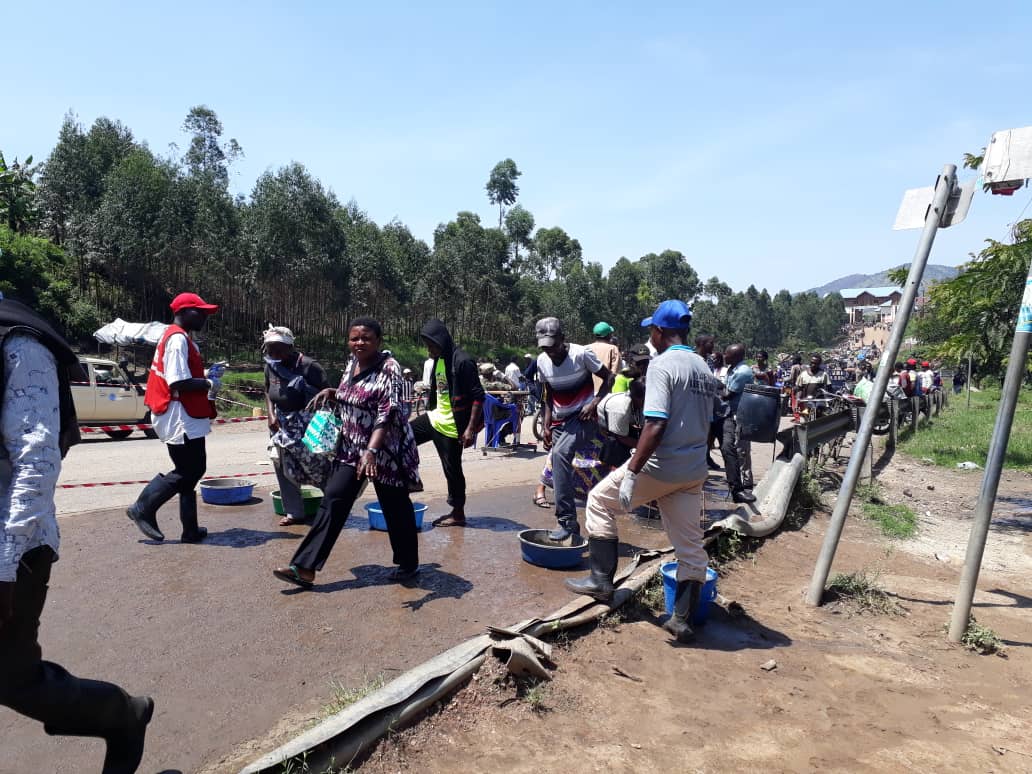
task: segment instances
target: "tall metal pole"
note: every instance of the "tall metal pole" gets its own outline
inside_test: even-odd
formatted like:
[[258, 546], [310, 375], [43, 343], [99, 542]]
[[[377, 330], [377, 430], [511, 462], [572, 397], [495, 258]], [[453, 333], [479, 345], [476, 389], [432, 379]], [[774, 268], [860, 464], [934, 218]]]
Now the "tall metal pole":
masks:
[[1032, 331], [1032, 267], [1031, 265], [1023, 297], [997, 417], [989, 447], [983, 480], [976, 508], [960, 582], [948, 634], [948, 641], [960, 642], [967, 629], [974, 595], [979, 574], [1012, 425], [1023, 379]]
[[933, 200], [925, 219], [925, 225], [908, 276], [905, 288], [877, 374], [852, 450], [833, 513], [820, 552], [806, 597], [807, 604], [819, 607], [863, 464], [863, 451], [871, 441], [875, 422], [904, 336], [934, 239], [956, 181], [956, 166], [948, 163], [936, 183]]
[[971, 398], [971, 388], [972, 366], [972, 354], [969, 350], [967, 373], [967, 383], [966, 408], [970, 410]]

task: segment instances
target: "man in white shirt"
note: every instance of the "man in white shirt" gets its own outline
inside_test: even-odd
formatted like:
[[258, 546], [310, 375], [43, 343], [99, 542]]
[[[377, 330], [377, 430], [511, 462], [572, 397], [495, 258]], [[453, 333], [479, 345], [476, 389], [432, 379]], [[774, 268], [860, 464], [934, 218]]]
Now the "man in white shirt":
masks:
[[210, 315], [218, 311], [218, 306], [206, 303], [195, 293], [180, 293], [170, 304], [175, 319], [158, 344], [147, 381], [146, 404], [150, 407], [154, 430], [165, 444], [175, 467], [170, 473], [157, 475], [144, 489], [126, 514], [147, 537], [160, 542], [165, 539], [157, 524], [156, 514], [160, 507], [178, 493], [182, 528], [181, 542], [198, 543], [206, 537], [207, 529], [197, 525], [196, 486], [205, 473], [206, 465], [205, 436], [211, 432], [211, 420], [215, 415], [213, 400], [221, 384], [216, 366], [211, 369], [207, 378], [199, 350], [189, 334], [201, 330]]
[[[536, 327], [537, 343], [542, 352], [537, 359], [538, 376], [544, 387], [543, 440], [546, 449], [551, 449], [554, 489], [558, 529], [548, 535], [553, 541], [563, 542], [580, 533], [575, 502], [573, 461], [576, 450], [585, 446], [597, 431], [597, 405], [611, 389], [612, 375], [590, 349], [566, 341], [561, 322], [555, 316], [538, 320]], [[592, 375], [598, 376], [602, 383], [596, 394]]]
[[522, 389], [523, 373], [519, 365], [517, 356], [513, 355], [505, 369], [504, 374], [505, 379], [512, 385], [514, 389]]
[[108, 743], [103, 772], [130, 774], [136, 771], [143, 753], [146, 729], [154, 709], [150, 697], [131, 697], [116, 684], [77, 678], [57, 664], [43, 660], [38, 634], [53, 563], [57, 560], [60, 541], [54, 496], [64, 454], [79, 438], [69, 381], [83, 378], [76, 356], [50, 326], [29, 308], [0, 296], [0, 704], [42, 723], [47, 734], [101, 737]]

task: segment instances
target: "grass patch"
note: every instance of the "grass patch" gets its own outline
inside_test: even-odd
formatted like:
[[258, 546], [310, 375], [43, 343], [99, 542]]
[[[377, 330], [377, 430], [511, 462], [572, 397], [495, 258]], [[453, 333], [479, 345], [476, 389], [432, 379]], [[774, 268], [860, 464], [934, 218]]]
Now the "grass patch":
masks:
[[710, 557], [710, 567], [719, 573], [723, 572], [726, 566], [736, 560], [753, 554], [757, 547], [763, 543], [763, 538], [751, 538], [731, 529], [727, 529], [718, 533], [713, 541], [706, 547]]
[[626, 621], [625, 615], [621, 609], [617, 609], [603, 615], [598, 618], [598, 628], [615, 630], [622, 623]]
[[876, 523], [883, 534], [889, 537], [905, 539], [913, 537], [917, 530], [916, 514], [907, 506], [903, 504], [892, 505], [883, 503], [865, 502], [862, 506], [862, 511], [865, 518]]
[[665, 596], [663, 578], [662, 573], [657, 570], [648, 580], [644, 587], [639, 591], [638, 598], [639, 602], [647, 609], [653, 612], [665, 612]]
[[860, 504], [862, 514], [867, 520], [875, 522], [884, 535], [895, 538], [911, 538], [917, 531], [916, 514], [905, 504], [889, 504], [883, 497], [881, 488], [877, 482], [867, 482], [857, 486], [855, 493], [854, 500]]
[[811, 472], [808, 468], [804, 467], [793, 493], [794, 505], [805, 510], [810, 510], [821, 507], [823, 503], [823, 494], [819, 477]]
[[[930, 459], [937, 465], [953, 467], [960, 462], [971, 461], [984, 466], [999, 404], [1000, 394], [999, 389], [988, 389], [971, 395], [971, 409], [966, 408], [966, 395], [950, 396], [950, 404], [939, 416], [931, 419], [922, 430], [901, 439], [900, 449], [913, 457]], [[1005, 468], [1032, 471], [1032, 392], [1024, 388], [1020, 394], [1004, 462]]]
[[353, 770], [348, 766], [342, 767], [338, 767], [331, 761], [330, 765], [318, 772], [308, 763], [308, 752], [287, 761], [284, 765], [283, 774], [350, 774]]
[[338, 681], [331, 681], [332, 697], [330, 702], [321, 709], [321, 717], [325, 718], [335, 715], [384, 686], [386, 682], [386, 675], [381, 672], [357, 687], [349, 687]]
[[526, 687], [522, 695], [524, 701], [533, 712], [542, 713], [546, 712], [550, 709], [546, 703], [547, 693], [547, 683], [542, 681]]
[[860, 613], [883, 614], [900, 614], [902, 611], [898, 604], [878, 585], [878, 574], [869, 574], [862, 569], [849, 574], [839, 573], [833, 576], [828, 586], [828, 590], [832, 592], [839, 598], [847, 601]]
[[974, 616], [971, 616], [964, 634], [961, 639], [961, 644], [968, 649], [983, 655], [993, 654], [1002, 652], [1004, 648], [1002, 641], [994, 630], [977, 622]]

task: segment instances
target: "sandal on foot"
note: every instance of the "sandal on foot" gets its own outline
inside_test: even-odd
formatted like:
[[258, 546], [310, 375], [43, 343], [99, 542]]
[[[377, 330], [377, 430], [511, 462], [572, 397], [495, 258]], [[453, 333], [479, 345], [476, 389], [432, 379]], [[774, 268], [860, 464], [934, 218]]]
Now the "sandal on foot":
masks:
[[278, 526], [286, 526], [303, 525], [307, 523], [304, 519], [298, 519], [290, 515], [286, 515], [279, 521]]
[[313, 588], [313, 582], [305, 579], [300, 575], [295, 565], [291, 565], [287, 568], [277, 568], [272, 572], [276, 577], [284, 581], [298, 586], [304, 589], [309, 590]]
[[534, 504], [541, 508], [551, 508], [553, 505], [553, 503], [549, 502], [544, 495], [535, 495], [533, 499]]
[[465, 517], [458, 518], [450, 514], [437, 518], [431, 523], [435, 526], [446, 527], [466, 527], [467, 522]]

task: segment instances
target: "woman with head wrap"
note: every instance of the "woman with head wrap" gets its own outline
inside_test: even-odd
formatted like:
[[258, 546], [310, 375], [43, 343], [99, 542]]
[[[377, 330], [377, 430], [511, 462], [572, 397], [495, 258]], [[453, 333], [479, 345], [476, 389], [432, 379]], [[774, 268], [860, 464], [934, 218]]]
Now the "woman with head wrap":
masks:
[[279, 523], [282, 527], [306, 522], [300, 485], [309, 484], [322, 489], [329, 473], [329, 462], [325, 457], [311, 454], [301, 441], [312, 414], [304, 409], [314, 396], [328, 385], [325, 373], [320, 364], [295, 349], [293, 333], [289, 328], [271, 325], [263, 334], [262, 348], [265, 362], [265, 378], [268, 424], [276, 456], [274, 464], [285, 514]]

